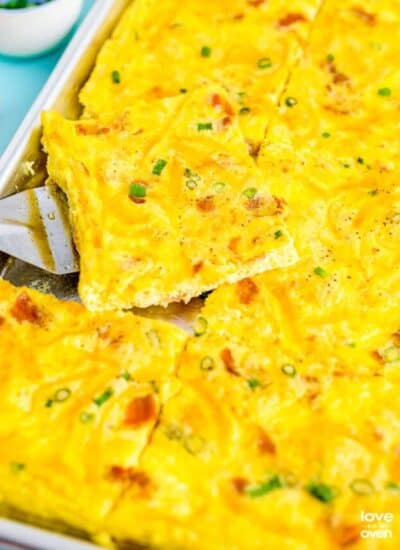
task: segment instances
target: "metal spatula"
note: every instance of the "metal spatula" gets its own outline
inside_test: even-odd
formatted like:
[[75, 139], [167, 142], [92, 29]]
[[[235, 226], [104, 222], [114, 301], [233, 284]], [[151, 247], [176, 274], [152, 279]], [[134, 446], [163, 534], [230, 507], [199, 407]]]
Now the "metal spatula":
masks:
[[78, 257], [72, 241], [71, 230], [68, 218], [68, 208], [66, 199], [62, 191], [53, 184], [24, 191], [0, 200], [0, 250], [12, 256], [50, 272], [61, 275], [79, 271]]

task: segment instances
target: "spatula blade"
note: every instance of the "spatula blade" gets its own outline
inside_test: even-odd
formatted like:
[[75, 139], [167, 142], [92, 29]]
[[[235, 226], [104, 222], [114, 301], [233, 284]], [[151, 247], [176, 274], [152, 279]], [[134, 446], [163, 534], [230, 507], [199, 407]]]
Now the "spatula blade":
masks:
[[27, 190], [0, 200], [0, 250], [12, 256], [50, 272], [61, 275], [79, 271], [78, 257], [73, 244], [70, 225], [68, 218], [68, 208], [65, 196], [60, 189], [53, 184], [49, 184], [45, 187]]

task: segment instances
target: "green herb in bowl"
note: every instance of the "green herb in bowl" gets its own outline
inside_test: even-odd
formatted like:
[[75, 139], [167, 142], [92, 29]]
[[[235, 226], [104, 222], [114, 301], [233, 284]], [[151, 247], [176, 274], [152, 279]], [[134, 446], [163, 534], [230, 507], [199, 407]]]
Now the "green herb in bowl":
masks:
[[18, 9], [29, 8], [39, 6], [52, 0], [9, 0], [3, 3], [0, 3], [0, 9]]

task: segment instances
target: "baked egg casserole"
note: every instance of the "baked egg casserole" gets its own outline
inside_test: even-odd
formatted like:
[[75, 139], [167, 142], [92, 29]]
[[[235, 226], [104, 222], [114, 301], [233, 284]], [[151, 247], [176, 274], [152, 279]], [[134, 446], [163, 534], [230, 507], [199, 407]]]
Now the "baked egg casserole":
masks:
[[233, 282], [273, 268], [289, 265], [297, 259], [291, 238], [285, 227], [287, 204], [278, 197], [270, 195], [266, 179], [255, 164], [240, 131], [238, 117], [223, 88], [206, 86], [184, 96], [155, 102], [150, 111], [145, 103], [137, 103], [121, 115], [112, 115], [106, 120], [67, 121], [55, 113], [44, 114], [44, 144], [49, 156], [48, 169], [50, 177], [64, 189], [68, 197], [77, 246], [81, 256], [79, 292], [84, 304], [91, 310], [119, 309], [165, 305], [171, 302], [188, 300], [225, 282]]
[[[251, 0], [189, 2], [139, 0], [132, 2], [100, 54], [95, 69], [80, 94], [84, 109], [81, 120], [71, 121], [51, 112], [42, 116], [49, 175], [68, 196], [74, 235], [81, 257], [80, 295], [84, 305], [69, 303], [0, 281], [0, 345], [13, 352], [0, 359], [4, 398], [0, 414], [0, 505], [4, 514], [28, 513], [56, 528], [68, 524], [101, 546], [119, 549], [206, 550], [397, 550], [400, 545], [400, 189], [398, 184], [400, 83], [397, 31], [400, 26], [400, 3], [396, 0], [294, 2]], [[155, 310], [142, 308], [190, 299], [207, 291], [190, 332], [152, 318]], [[116, 310], [139, 306], [141, 315]]]

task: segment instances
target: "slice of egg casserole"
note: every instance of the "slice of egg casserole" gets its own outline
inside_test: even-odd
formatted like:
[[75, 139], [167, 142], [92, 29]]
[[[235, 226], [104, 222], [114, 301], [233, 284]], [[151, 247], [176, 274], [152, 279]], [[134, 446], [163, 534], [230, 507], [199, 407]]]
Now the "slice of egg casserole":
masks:
[[11, 351], [0, 358], [0, 377], [3, 397], [0, 409], [0, 505], [2, 512], [11, 508], [52, 521], [57, 520], [90, 532], [95, 530], [130, 481], [145, 485], [146, 479], [136, 466], [158, 420], [160, 406], [180, 387], [175, 375], [177, 357], [181, 352], [186, 336], [184, 332], [170, 324], [120, 313], [92, 314], [76, 303], [63, 303], [54, 298], [23, 288], [16, 288], [0, 280], [0, 349]]
[[207, 0], [199, 2], [195, 0], [166, 0], [159, 2], [152, 0], [135, 0], [129, 7], [110, 40], [103, 46], [94, 70], [80, 95], [87, 117], [97, 116], [110, 109], [116, 113], [135, 104], [138, 99], [152, 101], [157, 98], [176, 96], [195, 89], [206, 82], [215, 82], [227, 88], [230, 99], [240, 113], [240, 127], [253, 149], [257, 148], [264, 135], [270, 116], [283, 89], [291, 69], [299, 58], [321, 0], [297, 0], [289, 4], [282, 0]]
[[140, 103], [120, 116], [101, 121], [95, 120], [68, 121], [53, 113], [44, 114], [44, 145], [49, 155], [48, 166], [49, 176], [62, 187], [68, 196], [76, 242], [81, 258], [79, 292], [85, 305], [92, 310], [166, 305], [174, 301], [188, 300], [227, 281], [232, 282], [266, 270], [291, 264], [296, 260], [296, 255], [285, 225], [286, 203], [269, 194], [266, 178], [256, 167], [240, 132], [237, 113], [222, 88], [207, 86], [183, 97], [159, 101], [149, 105]]

